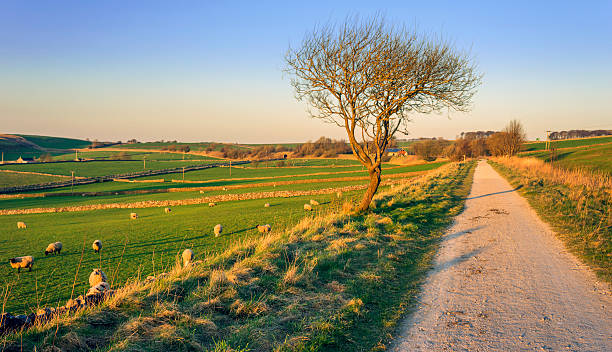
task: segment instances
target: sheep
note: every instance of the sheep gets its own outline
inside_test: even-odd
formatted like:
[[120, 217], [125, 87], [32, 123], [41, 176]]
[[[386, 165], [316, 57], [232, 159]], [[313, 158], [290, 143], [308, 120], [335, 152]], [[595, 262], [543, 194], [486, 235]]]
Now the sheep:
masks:
[[210, 207], [213, 207], [217, 205], [215, 204], [217, 203], [211, 202], [207, 205]]
[[60, 254], [61, 251], [63, 246], [61, 242], [57, 242], [53, 243], [50, 243], [47, 247], [44, 253], [45, 253], [45, 255], [56, 253], [56, 254]]
[[220, 224], [218, 224], [214, 227], [214, 231], [215, 237], [219, 237], [223, 230], [223, 226]]
[[23, 256], [21, 257], [9, 258], [9, 262], [12, 268], [14, 268], [18, 269], [18, 273], [20, 273], [20, 269], [23, 268], [28, 268], [30, 272], [31, 270], [34, 262], [34, 258], [31, 256]]
[[337, 191], [336, 193], [336, 197], [338, 198], [342, 198], [343, 194], [341, 191]]
[[110, 290], [110, 285], [106, 282], [102, 281], [95, 285], [90, 288], [86, 294], [86, 296], [105, 293], [103, 292]]
[[19, 221], [18, 223], [17, 221], [17, 228], [19, 229], [23, 229], [21, 228], [25, 229], [27, 228], [26, 224], [23, 222]]
[[105, 273], [101, 270], [96, 268], [97, 269], [93, 269], [93, 270], [89, 277], [89, 281], [90, 287], [93, 287], [97, 285], [102, 282], [107, 282], [107, 277]]
[[171, 208], [168, 207], [164, 209], [165, 214], [166, 213], [170, 213], [172, 211]]
[[271, 226], [268, 224], [264, 224], [266, 225], [257, 225], [257, 230], [261, 233], [266, 233], [271, 231]]
[[309, 204], [304, 204], [303, 209], [307, 211], [312, 211], [312, 206]]
[[185, 249], [182, 254], [183, 264], [184, 267], [186, 267], [192, 262], [194, 255], [193, 251], [190, 249]]
[[311, 205], [316, 206], [320, 205], [320, 203], [318, 201], [311, 199], [310, 202]]
[[271, 206], [270, 205], [269, 203], [265, 203], [264, 206], [265, 207], [267, 208]]
[[130, 218], [132, 219], [136, 219], [138, 218], [138, 214], [136, 213], [132, 213], [134, 212], [130, 213]]
[[102, 242], [99, 240], [95, 240], [92, 245], [92, 247], [95, 253], [99, 253], [99, 252], [102, 248]]

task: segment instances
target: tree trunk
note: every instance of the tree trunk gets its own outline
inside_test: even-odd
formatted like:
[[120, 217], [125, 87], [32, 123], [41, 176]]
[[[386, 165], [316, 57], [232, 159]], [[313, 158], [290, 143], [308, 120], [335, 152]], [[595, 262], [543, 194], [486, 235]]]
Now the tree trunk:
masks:
[[377, 190], [381, 181], [381, 167], [379, 166], [370, 171], [370, 182], [368, 187], [357, 209], [357, 212], [362, 212], [368, 209], [373, 197]]

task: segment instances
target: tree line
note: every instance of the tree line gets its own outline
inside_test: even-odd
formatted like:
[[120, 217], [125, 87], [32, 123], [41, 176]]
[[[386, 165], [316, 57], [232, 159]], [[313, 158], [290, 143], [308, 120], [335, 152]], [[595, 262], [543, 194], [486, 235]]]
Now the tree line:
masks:
[[612, 130], [572, 130], [568, 131], [556, 131], [549, 134], [549, 140], [558, 140], [580, 138], [594, 137], [601, 136], [605, 136], [612, 135]]

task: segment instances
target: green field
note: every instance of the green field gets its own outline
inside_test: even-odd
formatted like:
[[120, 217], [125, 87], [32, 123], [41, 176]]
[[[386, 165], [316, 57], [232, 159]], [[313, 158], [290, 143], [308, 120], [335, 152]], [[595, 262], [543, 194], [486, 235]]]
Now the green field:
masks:
[[65, 180], [65, 178], [53, 176], [31, 174], [27, 174], [7, 172], [0, 172], [0, 188], [5, 187], [9, 187], [18, 185], [41, 184], [39, 183], [55, 182]]
[[[222, 160], [206, 156], [191, 154], [185, 153], [187, 154], [172, 152], [150, 152], [128, 151], [114, 151], [101, 149], [99, 150], [88, 151], [82, 152], [78, 152], [78, 157], [82, 159], [102, 159], [100, 160], [117, 158], [124, 159], [141, 160], [146, 157], [147, 160], [180, 160], [184, 159], [189, 160]], [[53, 160], [74, 160], [77, 155], [73, 152], [55, 155], [54, 154]]]
[[[571, 148], [576, 147], [593, 145], [595, 144], [612, 143], [612, 136], [608, 136], [606, 137], [598, 137], [579, 139], [563, 140], [555, 141], [551, 141], [551, 146], [558, 149], [561, 148]], [[527, 143], [523, 145], [523, 152], [545, 150], [546, 146], [546, 142], [534, 142], [532, 143]]]
[[[143, 160], [132, 160], [130, 161], [103, 161], [81, 162], [50, 163], [34, 164], [7, 164], [0, 167], [5, 170], [9, 170], [46, 173], [50, 174], [70, 176], [73, 170], [76, 177], [89, 177], [109, 175], [133, 173], [145, 170]], [[209, 160], [204, 160], [194, 161], [190, 160], [146, 161], [146, 170], [152, 170], [167, 169], [185, 166], [200, 165], [208, 163], [220, 162], [216, 158]]]
[[84, 140], [71, 138], [53, 137], [48, 136], [28, 135], [18, 135], [29, 141], [43, 148], [48, 149], [66, 149], [85, 148], [91, 145], [91, 142]]
[[[612, 175], [612, 143], [601, 145], [595, 145], [588, 147], [570, 149], [558, 150], [554, 153], [554, 164], [567, 169], [584, 169], [597, 172], [607, 173]], [[523, 154], [520, 156], [528, 156], [538, 158], [551, 163], [551, 152], [545, 151], [537, 152]]]
[[[145, 276], [173, 264], [177, 253], [182, 248], [191, 247], [200, 255], [220, 252], [238, 240], [259, 236], [253, 226], [262, 223], [269, 223], [275, 228], [293, 225], [306, 215], [301, 206], [313, 197], [322, 203], [318, 209], [323, 212], [331, 206], [338, 206], [338, 201], [332, 203], [332, 195], [309, 196], [223, 202], [212, 208], [205, 205], [174, 206], [171, 214], [164, 214], [163, 208], [111, 209], [73, 212], [0, 216], [0, 257], [6, 258], [32, 254], [35, 258], [35, 270], [17, 275], [9, 265], [0, 266], [0, 287], [10, 287], [11, 297], [5, 308], [13, 313], [26, 313], [39, 306], [65, 302], [72, 292], [72, 284], [78, 267], [75, 295], [82, 294], [87, 287], [87, 278], [92, 269], [100, 266], [110, 276], [116, 276], [113, 285], [123, 285], [127, 279], [138, 275]], [[346, 181], [340, 178], [367, 175], [360, 166], [331, 166], [338, 161], [316, 159], [303, 161], [308, 167], [233, 168], [231, 180], [215, 181], [229, 176], [229, 168], [217, 168], [187, 172], [184, 178], [204, 181], [195, 184], [167, 183], [134, 183], [108, 182], [74, 187], [75, 195], [38, 198], [0, 199], [0, 209], [23, 209], [41, 207], [56, 207], [116, 203], [128, 203], [152, 200], [179, 200], [227, 194], [286, 190], [290, 191], [313, 190], [364, 184], [366, 180]], [[79, 192], [133, 190], [143, 190], [176, 187], [217, 186], [220, 185], [244, 185], [248, 187], [226, 191], [207, 191], [204, 195], [197, 191], [165, 193], [94, 196], [81, 196]], [[66, 165], [88, 166], [80, 171], [90, 175], [102, 175], [120, 169], [126, 162], [93, 162], [89, 163], [12, 165], [37, 171], [67, 173]], [[397, 167], [387, 163], [385, 174], [424, 171], [439, 167], [442, 163]], [[64, 251], [58, 257], [44, 257], [43, 252], [47, 244], [56, 241], [64, 242]], [[258, 182], [320, 180], [322, 182], [273, 186], [256, 186]], [[90, 246], [93, 239], [101, 239], [105, 245], [101, 258], [94, 254]], [[225, 226], [226, 235], [215, 239], [211, 230], [217, 222]], [[182, 174], [170, 174], [152, 178], [178, 179]], [[344, 198], [359, 197], [362, 191], [344, 193]], [[24, 221], [28, 226], [26, 230], [16, 228], [17, 221]], [[140, 217], [136, 220], [129, 220], [130, 211], [136, 211]], [[182, 163], [179, 161], [160, 161], [152, 165]], [[305, 175], [293, 177], [277, 178], [284, 175]], [[270, 208], [262, 207], [265, 202], [272, 203]], [[351, 161], [343, 161], [337, 164], [350, 165]], [[69, 188], [50, 191], [66, 192]], [[311, 175], [314, 173], [328, 173], [324, 175]], [[238, 179], [264, 177], [263, 179]], [[83, 248], [83, 259], [79, 268]]]

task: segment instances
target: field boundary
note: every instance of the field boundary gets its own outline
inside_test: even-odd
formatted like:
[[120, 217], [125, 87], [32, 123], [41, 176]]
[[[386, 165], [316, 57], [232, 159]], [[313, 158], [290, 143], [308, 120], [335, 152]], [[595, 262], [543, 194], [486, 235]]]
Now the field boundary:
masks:
[[[605, 143], [593, 144], [577, 146], [560, 148], [555, 148], [554, 150], [555, 152], [559, 151], [568, 150], [578, 149], [589, 148], [600, 146], [608, 145], [612, 144], [612, 142], [607, 142]], [[524, 151], [517, 153], [520, 155], [528, 155], [538, 153], [549, 152], [552, 150], [541, 149], [543, 150], [538, 150]]]

